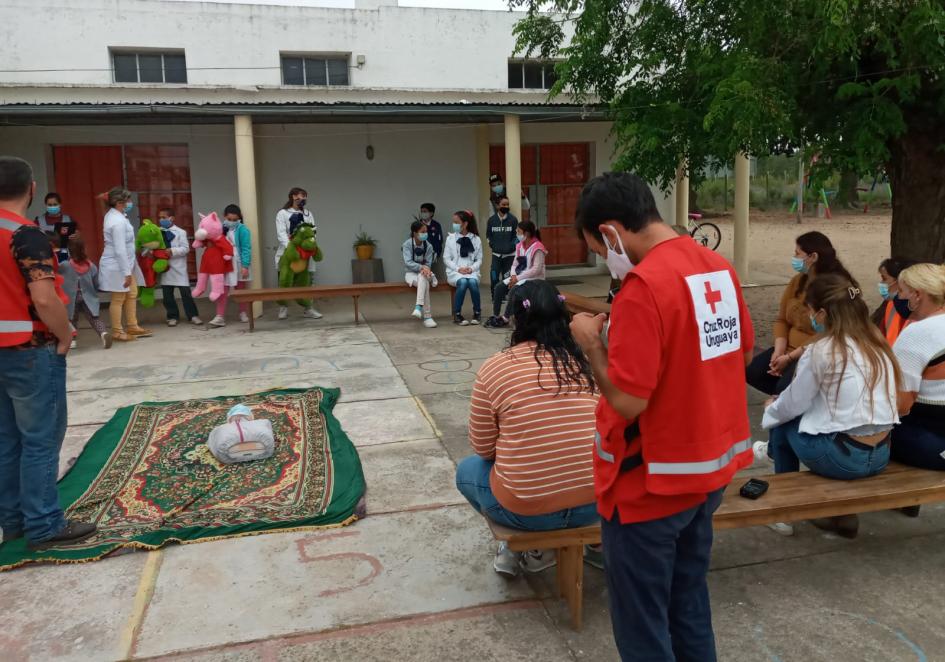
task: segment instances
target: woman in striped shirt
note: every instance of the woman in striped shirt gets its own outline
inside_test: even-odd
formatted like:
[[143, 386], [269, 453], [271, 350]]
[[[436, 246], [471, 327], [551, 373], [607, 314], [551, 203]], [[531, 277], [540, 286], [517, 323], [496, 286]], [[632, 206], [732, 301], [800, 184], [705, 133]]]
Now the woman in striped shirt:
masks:
[[[593, 476], [593, 455], [597, 393], [588, 361], [571, 336], [564, 300], [553, 285], [543, 280], [528, 281], [515, 289], [510, 306], [513, 326], [510, 347], [489, 358], [478, 371], [471, 399], [469, 437], [476, 454], [461, 461], [457, 469], [457, 488], [479, 512], [501, 525], [524, 530], [547, 530], [584, 526], [597, 521]], [[521, 564], [527, 570], [536, 572], [554, 564], [554, 551], [531, 551], [522, 559], [501, 543], [493, 565], [498, 573], [515, 576]]]

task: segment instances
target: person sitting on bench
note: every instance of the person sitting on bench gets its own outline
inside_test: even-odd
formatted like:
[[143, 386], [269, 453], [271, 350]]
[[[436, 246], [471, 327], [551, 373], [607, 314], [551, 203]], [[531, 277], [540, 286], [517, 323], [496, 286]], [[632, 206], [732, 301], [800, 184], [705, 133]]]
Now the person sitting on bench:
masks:
[[493, 294], [493, 316], [487, 320], [485, 326], [489, 328], [500, 328], [508, 325], [510, 314], [507, 308], [505, 315], [500, 314], [504, 300], [516, 286], [531, 280], [545, 280], [545, 259], [548, 249], [542, 244], [540, 231], [532, 221], [520, 221], [517, 227], [517, 243], [511, 276], [496, 285]]
[[433, 245], [429, 242], [427, 228], [420, 220], [412, 222], [410, 229], [411, 235], [404, 243], [402, 247], [402, 254], [405, 267], [405, 280], [408, 285], [417, 289], [416, 301], [412, 316], [423, 321], [424, 326], [428, 328], [434, 328], [438, 326], [432, 316], [430, 290], [438, 285], [438, 281], [432, 270], [433, 263], [435, 256]]
[[[770, 431], [769, 442], [755, 442], [754, 451], [757, 459], [773, 458], [776, 473], [799, 471], [801, 461], [814, 473], [828, 478], [848, 480], [875, 475], [885, 469], [890, 457], [890, 433], [897, 420], [897, 388], [902, 382], [899, 368], [891, 349], [878, 329], [870, 320], [870, 312], [859, 289], [843, 276], [828, 274], [814, 279], [806, 289], [804, 301], [817, 337], [799, 359], [793, 381], [779, 396], [768, 401], [761, 424]], [[858, 527], [857, 515], [848, 515], [826, 521], [814, 520], [816, 525], [833, 530], [847, 537], [855, 537]], [[787, 535], [794, 532], [790, 526], [780, 523], [771, 527]]]
[[901, 424], [893, 433], [893, 458], [899, 462], [926, 469], [945, 470], [945, 360], [945, 266], [925, 263], [912, 266], [902, 271], [899, 277], [899, 296], [908, 302], [910, 324], [902, 330], [892, 348], [902, 368], [904, 385], [900, 393], [899, 411], [902, 416]]
[[[539, 279], [518, 286], [511, 297], [512, 330], [510, 347], [490, 357], [478, 371], [472, 393], [469, 426], [470, 442], [476, 454], [462, 460], [457, 467], [456, 486], [477, 511], [502, 526], [531, 531], [541, 531], [590, 525], [598, 520], [594, 494], [593, 461], [595, 430], [595, 410], [599, 398], [588, 361], [569, 331], [569, 316], [562, 296], [552, 284]], [[505, 542], [500, 543], [493, 566], [498, 574], [517, 576], [520, 565], [529, 572], [537, 572], [556, 564], [554, 551], [531, 551], [522, 556], [509, 550]]]

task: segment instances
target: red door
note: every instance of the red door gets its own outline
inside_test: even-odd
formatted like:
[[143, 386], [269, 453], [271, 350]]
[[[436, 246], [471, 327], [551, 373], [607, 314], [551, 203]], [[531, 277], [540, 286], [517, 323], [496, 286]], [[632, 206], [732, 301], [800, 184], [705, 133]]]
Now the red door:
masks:
[[99, 260], [103, 246], [103, 219], [105, 207], [96, 196], [123, 182], [121, 146], [54, 146], [54, 161], [56, 188], [62, 199], [63, 211], [71, 216], [76, 222], [85, 242], [88, 255], [95, 263]]

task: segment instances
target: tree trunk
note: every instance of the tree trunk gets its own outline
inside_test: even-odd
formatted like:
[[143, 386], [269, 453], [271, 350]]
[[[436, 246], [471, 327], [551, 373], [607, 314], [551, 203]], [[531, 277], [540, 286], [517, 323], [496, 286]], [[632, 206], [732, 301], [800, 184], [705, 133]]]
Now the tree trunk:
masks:
[[892, 192], [891, 256], [938, 263], [945, 263], [945, 153], [945, 124], [914, 122], [907, 118], [909, 129], [904, 135], [890, 143], [891, 157], [887, 166]]
[[836, 207], [846, 209], [855, 209], [859, 207], [858, 200], [858, 192], [859, 176], [856, 172], [850, 171], [845, 171], [841, 173], [836, 200]]

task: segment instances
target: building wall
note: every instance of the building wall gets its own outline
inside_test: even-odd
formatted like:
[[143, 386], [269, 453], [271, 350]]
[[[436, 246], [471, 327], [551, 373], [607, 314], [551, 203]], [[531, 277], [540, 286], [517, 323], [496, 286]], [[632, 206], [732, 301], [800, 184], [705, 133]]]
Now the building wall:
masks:
[[[256, 125], [257, 182], [260, 204], [261, 241], [265, 285], [275, 285], [274, 253], [276, 244], [274, 217], [286, 199], [289, 188], [296, 186], [307, 188], [325, 258], [319, 267], [319, 283], [350, 283], [353, 238], [362, 229], [379, 240], [377, 255], [383, 259], [388, 282], [402, 278], [400, 248], [421, 202], [435, 202], [441, 222], [448, 224], [453, 210], [478, 207], [475, 152], [475, 130], [472, 125], [360, 124]], [[43, 194], [54, 186], [50, 146], [61, 144], [187, 143], [189, 147], [194, 212], [222, 211], [224, 205], [237, 201], [233, 131], [229, 126], [197, 125], [189, 126], [120, 126], [0, 127], [2, 152], [22, 157], [33, 163], [39, 191], [30, 215], [40, 213]], [[522, 142], [591, 142], [596, 175], [608, 170], [612, 154], [607, 123], [522, 124]], [[490, 142], [497, 145], [505, 140], [501, 124], [490, 129]], [[671, 218], [672, 200], [657, 194], [665, 218]], [[374, 147], [375, 158], [369, 162], [364, 153], [368, 143]]]
[[349, 72], [352, 87], [418, 89], [507, 89], [507, 61], [514, 48], [513, 25], [523, 15], [505, 11], [454, 10], [382, 6], [370, 10], [205, 2], [174, 2], [155, 0], [7, 0], [3, 3], [0, 36], [4, 45], [3, 70], [45, 70], [28, 73], [2, 73], [0, 83], [112, 86], [110, 48], [185, 49], [189, 86], [281, 86], [280, 52], [351, 53], [353, 66], [359, 53], [366, 57], [365, 67]]

